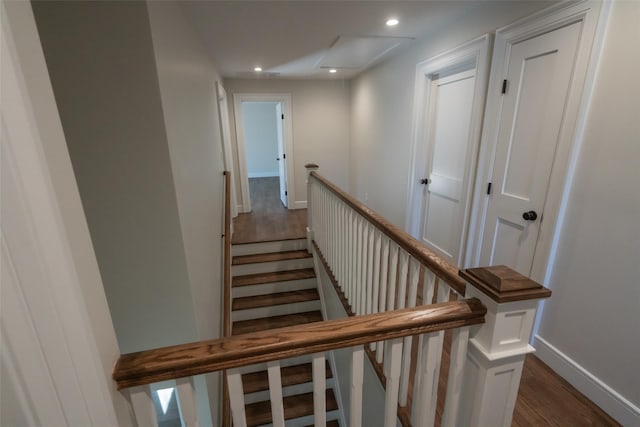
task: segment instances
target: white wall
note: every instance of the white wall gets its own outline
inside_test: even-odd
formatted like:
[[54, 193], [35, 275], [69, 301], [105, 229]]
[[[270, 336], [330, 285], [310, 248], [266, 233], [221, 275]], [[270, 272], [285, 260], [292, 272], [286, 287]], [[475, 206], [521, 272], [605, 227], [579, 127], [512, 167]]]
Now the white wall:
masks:
[[278, 162], [276, 159], [278, 156], [278, 141], [276, 121], [276, 103], [268, 102], [242, 102], [242, 112], [244, 124], [244, 138], [247, 167], [247, 172], [249, 177], [268, 177], [279, 176]]
[[146, 4], [141, 2], [34, 2], [33, 7], [67, 143], [120, 348], [124, 353], [195, 340], [197, 336], [191, 292], [172, 172]]
[[[583, 138], [579, 142], [576, 166], [566, 198], [566, 209], [558, 237], [558, 243], [548, 285], [553, 291], [552, 297], [545, 303], [538, 334], [536, 345], [545, 361], [581, 388], [605, 410], [618, 413], [618, 418], [625, 425], [640, 425], [640, 412], [621, 418], [626, 412], [603, 396], [603, 387], [609, 387], [636, 406], [640, 408], [640, 288], [638, 281], [640, 274], [640, 191], [638, 184], [640, 157], [640, 86], [637, 81], [640, 70], [640, 51], [634, 47], [640, 40], [640, 3], [633, 1], [618, 1], [613, 4]], [[580, 368], [598, 379], [587, 379]]]
[[[294, 202], [299, 204], [306, 202], [305, 170], [304, 165], [311, 162], [320, 164], [320, 173], [346, 190], [348, 182], [349, 132], [349, 83], [341, 80], [325, 80], [321, 81], [301, 80], [267, 80], [259, 79], [251, 80], [225, 79], [225, 88], [228, 93], [232, 139], [235, 151], [236, 143], [235, 122], [232, 93], [290, 93], [292, 98], [292, 109], [294, 176]], [[236, 189], [240, 190], [240, 179], [236, 175]], [[293, 186], [289, 183], [289, 197]], [[237, 150], [234, 154], [237, 162]], [[287, 153], [289, 159], [291, 154]]]
[[[215, 67], [210, 60], [199, 40], [184, 18], [181, 8], [174, 2], [148, 2], [148, 9], [165, 125], [187, 267], [198, 339], [203, 340], [221, 337], [221, 236], [223, 188], [223, 168], [222, 145], [215, 82], [221, 80]], [[219, 415], [219, 374], [207, 375], [209, 399], [205, 401], [206, 393], [198, 394], [203, 399], [199, 409], [210, 408], [210, 414], [200, 413], [200, 425], [211, 425], [210, 417]]]
[[478, 6], [470, 7], [468, 15], [453, 22], [443, 22], [424, 40], [417, 41], [406, 50], [394, 58], [360, 75], [351, 82], [351, 136], [349, 174], [350, 193], [377, 211], [396, 225], [404, 228], [407, 199], [408, 174], [413, 160], [410, 155], [416, 65], [420, 62], [514, 21], [548, 4], [544, 2], [482, 2]]
[[[560, 229], [553, 267], [546, 284], [553, 290], [553, 295], [545, 304], [535, 345], [544, 360], [602, 407], [627, 425], [639, 425], [638, 408], [640, 404], [640, 332], [637, 314], [640, 308], [640, 288], [637, 283], [640, 276], [640, 190], [635, 179], [640, 161], [640, 86], [637, 82], [640, 66], [639, 50], [631, 48], [640, 41], [640, 3], [633, 1], [613, 1], [613, 9], [583, 140], [578, 142], [577, 164], [568, 196], [564, 221]], [[434, 35], [393, 59], [357, 77], [351, 84], [351, 121], [350, 190], [361, 200], [368, 192], [368, 204], [399, 226], [404, 226], [407, 191], [407, 173], [410, 163], [410, 143], [415, 65], [422, 60], [512, 22], [540, 7], [529, 3], [506, 2], [499, 5], [483, 4], [478, 11], [468, 17], [434, 30]]]

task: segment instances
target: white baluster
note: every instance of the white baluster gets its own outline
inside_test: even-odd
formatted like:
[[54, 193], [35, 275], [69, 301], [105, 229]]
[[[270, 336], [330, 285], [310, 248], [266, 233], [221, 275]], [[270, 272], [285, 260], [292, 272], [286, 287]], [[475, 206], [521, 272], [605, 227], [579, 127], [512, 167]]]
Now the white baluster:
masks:
[[[402, 371], [400, 385], [400, 406], [407, 406], [409, 382], [411, 371], [411, 359], [412, 337], [410, 336], [404, 337], [403, 352]], [[417, 291], [421, 267], [419, 262], [412, 257], [411, 257], [409, 265], [410, 269], [409, 284], [407, 299], [407, 307], [416, 307]]]
[[[437, 283], [437, 277], [429, 268], [424, 268], [424, 275], [422, 297], [423, 295], [422, 304], [425, 305], [431, 305]], [[418, 350], [416, 359], [416, 366], [420, 367], [422, 363], [423, 336], [420, 334], [419, 339]], [[414, 380], [414, 390], [418, 389], [422, 378], [419, 373], [420, 371], [418, 367]]]
[[[379, 312], [379, 304], [380, 282], [381, 241], [381, 233], [376, 228], [374, 235], [373, 265], [372, 292], [372, 307], [371, 312], [375, 313]], [[371, 351], [375, 351], [376, 347], [376, 342], [371, 342], [370, 347]]]
[[149, 385], [144, 385], [130, 388], [129, 391], [130, 400], [133, 407], [134, 412], [137, 424], [140, 427], [155, 427], [158, 425], [156, 413], [153, 401], [151, 395], [151, 390]]
[[280, 365], [279, 361], [272, 361], [267, 363], [268, 378], [269, 384], [269, 391], [271, 404], [272, 422], [274, 427], [284, 427], [284, 416], [283, 397]]
[[324, 353], [315, 353], [312, 358], [313, 380], [314, 422], [316, 427], [326, 427], [326, 363]]
[[450, 364], [447, 386], [445, 405], [442, 422], [442, 427], [454, 427], [458, 425], [458, 418], [466, 359], [469, 337], [469, 327], [457, 328], [453, 330], [451, 351]]
[[352, 347], [352, 352], [351, 371], [352, 375], [351, 380], [350, 407], [350, 412], [349, 427], [358, 427], [362, 425], [363, 375], [364, 354], [364, 350], [363, 346]]
[[351, 210], [349, 210], [348, 215], [349, 232], [348, 247], [349, 259], [348, 268], [347, 299], [353, 310], [355, 304], [353, 288], [354, 289], [356, 270], [355, 266], [357, 257], [356, 258], [357, 249], [355, 233], [357, 228], [356, 224], [355, 213]]
[[227, 375], [227, 381], [229, 392], [229, 397], [234, 427], [247, 427], [245, 409], [244, 395], [240, 369], [230, 369], [226, 371]]
[[364, 220], [358, 215], [358, 230], [357, 234], [358, 248], [358, 254], [356, 267], [357, 271], [356, 281], [355, 285], [356, 301], [355, 313], [359, 315], [363, 314], [362, 301], [362, 290], [364, 265], [364, 253], [366, 253], [366, 249], [364, 235], [364, 226], [363, 224]]
[[[387, 305], [386, 307], [389, 278], [388, 276], [389, 254], [389, 239], [383, 235], [381, 241], [382, 251], [380, 273], [380, 288], [379, 311], [382, 312], [386, 311]], [[376, 360], [378, 363], [382, 363], [384, 358], [384, 342], [380, 340], [377, 344], [376, 356]]]
[[365, 291], [365, 302], [366, 306], [365, 311], [366, 314], [371, 314], [373, 311], [372, 303], [373, 297], [373, 263], [374, 241], [374, 232], [375, 228], [370, 224], [367, 228], [367, 257], [366, 268]]
[[402, 347], [402, 338], [390, 340], [390, 348], [389, 361], [390, 368], [387, 376], [385, 396], [385, 427], [396, 427], [397, 419], [397, 411], [399, 388], [399, 381], [401, 365]]
[[[398, 255], [399, 247], [393, 242], [391, 242], [390, 247], [389, 270], [389, 281], [387, 297], [387, 311], [395, 310], [396, 291], [398, 260]], [[387, 377], [390, 367], [388, 360], [384, 360], [384, 372]], [[386, 348], [385, 353], [389, 353], [389, 344], [388, 342], [384, 344]]]
[[184, 378], [176, 379], [176, 389], [178, 400], [179, 413], [184, 427], [197, 427], [199, 426], [196, 401], [194, 378], [192, 377], [188, 377]]
[[408, 277], [409, 255], [404, 249], [400, 251], [399, 273], [397, 285], [398, 287], [398, 300], [396, 301], [396, 305], [397, 309], [401, 309], [406, 307], [407, 283]]

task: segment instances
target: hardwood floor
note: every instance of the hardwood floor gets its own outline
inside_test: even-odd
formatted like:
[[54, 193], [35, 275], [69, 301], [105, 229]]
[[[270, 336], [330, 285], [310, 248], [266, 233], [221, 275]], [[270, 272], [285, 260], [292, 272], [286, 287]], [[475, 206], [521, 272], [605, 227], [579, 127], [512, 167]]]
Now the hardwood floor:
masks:
[[279, 177], [271, 178], [249, 178], [252, 213], [240, 213], [233, 221], [234, 231], [232, 242], [234, 244], [303, 238], [306, 236], [307, 214], [307, 209], [288, 210], [281, 202], [279, 196]]
[[[559, 427], [604, 426], [620, 426], [617, 422], [552, 370], [534, 355], [526, 355], [521, 383], [512, 423], [513, 427], [538, 427], [542, 426]], [[249, 214], [240, 214], [234, 221], [233, 243], [245, 243], [286, 239], [304, 238], [306, 234], [306, 209], [289, 211], [280, 203], [277, 177], [273, 179], [250, 179], [252, 205], [253, 211]], [[245, 331], [252, 331], [322, 320], [314, 313], [281, 316], [272, 319], [272, 323], [251, 321], [235, 322], [234, 327], [234, 335]], [[442, 378], [446, 378], [448, 367], [448, 351], [445, 350], [442, 365]], [[442, 412], [442, 402], [438, 404], [436, 425], [439, 425]], [[443, 395], [446, 382], [439, 384], [439, 394]], [[447, 336], [446, 342], [451, 339]]]

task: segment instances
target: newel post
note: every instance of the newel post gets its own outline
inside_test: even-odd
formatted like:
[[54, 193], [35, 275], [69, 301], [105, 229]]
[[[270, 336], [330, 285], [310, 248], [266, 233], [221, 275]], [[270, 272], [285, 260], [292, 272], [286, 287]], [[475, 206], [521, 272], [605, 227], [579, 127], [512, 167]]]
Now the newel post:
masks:
[[539, 301], [550, 296], [551, 291], [534, 281], [505, 266], [494, 266], [468, 269], [460, 272], [460, 276], [467, 280], [471, 286], [467, 286], [465, 298], [479, 298], [487, 308], [486, 323], [472, 328], [469, 343], [463, 384], [460, 410], [455, 425], [486, 427], [510, 427], [519, 387], [525, 355], [536, 350], [529, 344], [532, 333]]
[[313, 251], [312, 250], [313, 233], [312, 212], [312, 198], [311, 183], [310, 174], [319, 168], [318, 164], [312, 163], [305, 164], [306, 174], [307, 196], [307, 226], [306, 230], [307, 240], [307, 247], [309, 252]]

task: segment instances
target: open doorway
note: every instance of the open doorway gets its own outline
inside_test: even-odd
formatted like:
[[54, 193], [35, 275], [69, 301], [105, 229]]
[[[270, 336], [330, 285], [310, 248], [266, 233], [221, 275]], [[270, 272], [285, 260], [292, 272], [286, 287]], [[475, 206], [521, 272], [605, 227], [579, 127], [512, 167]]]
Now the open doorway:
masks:
[[288, 114], [288, 96], [278, 95], [249, 95], [242, 94], [234, 96], [241, 187], [242, 191], [242, 212], [254, 211], [271, 212], [289, 208], [290, 195], [288, 190], [292, 185], [288, 163], [287, 154], [290, 143], [290, 125], [286, 126]]

